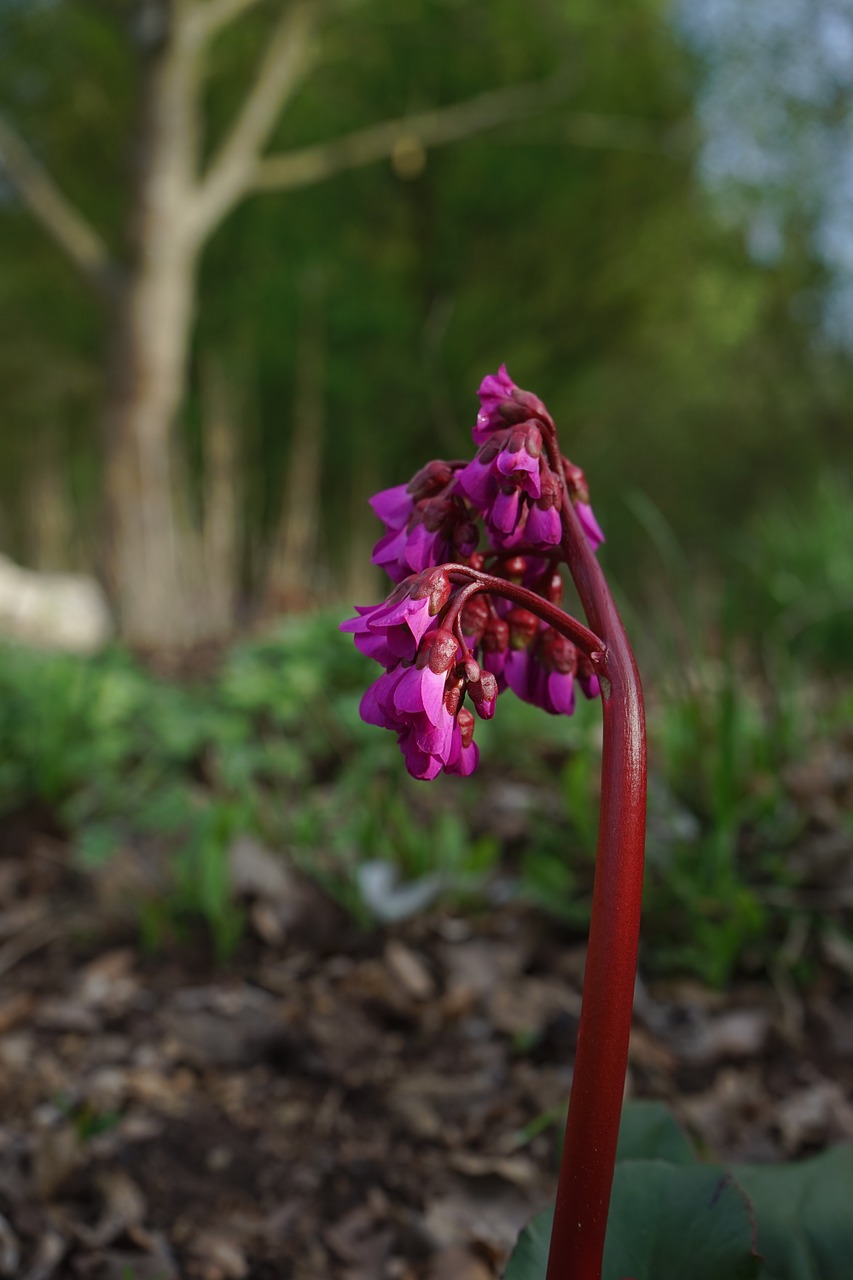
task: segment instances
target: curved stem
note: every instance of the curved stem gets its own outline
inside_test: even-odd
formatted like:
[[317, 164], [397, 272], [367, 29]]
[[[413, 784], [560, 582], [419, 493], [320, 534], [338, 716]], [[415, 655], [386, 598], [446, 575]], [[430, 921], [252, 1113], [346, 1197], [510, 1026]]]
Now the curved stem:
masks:
[[591, 550], [564, 485], [562, 549], [590, 625], [603, 637], [606, 649], [606, 674], [601, 681], [604, 730], [598, 847], [580, 1025], [546, 1280], [600, 1280], [627, 1064], [640, 921], [645, 833], [646, 749], [643, 697], [635, 659], [604, 575]]
[[[560, 608], [529, 589], [502, 578], [457, 564], [449, 564], [445, 567], [452, 579], [461, 577], [466, 582], [476, 583], [479, 590], [498, 595], [528, 610], [568, 639], [582, 652], [594, 662], [599, 670], [606, 671], [605, 663], [607, 658], [605, 642], [594, 632]], [[465, 598], [469, 598], [468, 593], [464, 593]]]

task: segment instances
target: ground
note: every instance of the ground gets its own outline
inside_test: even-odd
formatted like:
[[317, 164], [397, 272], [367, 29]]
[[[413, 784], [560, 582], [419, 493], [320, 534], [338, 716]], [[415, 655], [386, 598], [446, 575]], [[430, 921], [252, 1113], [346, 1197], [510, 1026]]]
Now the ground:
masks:
[[[26, 1280], [168, 1280], [172, 1277], [229, 1280], [486, 1280], [499, 1274], [519, 1227], [553, 1195], [560, 1124], [570, 1084], [584, 960], [582, 939], [529, 908], [507, 906], [469, 915], [437, 910], [392, 928], [359, 929], [315, 887], [289, 876], [262, 848], [244, 846], [238, 876], [251, 921], [250, 935], [226, 966], [197, 938], [153, 952], [144, 948], [126, 910], [131, 875], [120, 857], [94, 877], [73, 871], [69, 850], [37, 813], [6, 822], [0, 847], [0, 1273]], [[773, 1160], [807, 1153], [853, 1135], [853, 963], [843, 948], [823, 962], [805, 994], [778, 973], [719, 994], [692, 982], [638, 983], [628, 1085], [631, 1095], [666, 1099], [703, 1150], [723, 1159]]]

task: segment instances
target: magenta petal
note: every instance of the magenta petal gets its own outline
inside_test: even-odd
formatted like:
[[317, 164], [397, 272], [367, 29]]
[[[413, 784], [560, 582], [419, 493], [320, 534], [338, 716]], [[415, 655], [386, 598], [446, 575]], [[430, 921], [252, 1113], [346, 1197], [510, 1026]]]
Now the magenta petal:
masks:
[[424, 525], [420, 524], [413, 529], [408, 538], [403, 555], [410, 572], [419, 573], [436, 563], [436, 547], [441, 540], [439, 534], [435, 532], [429, 532]]
[[568, 673], [550, 672], [547, 678], [547, 687], [548, 699], [551, 706], [545, 709], [552, 710], [556, 714], [572, 715], [575, 707], [574, 676]]
[[484, 510], [491, 502], [497, 490], [497, 482], [494, 476], [492, 462], [485, 464], [480, 461], [479, 456], [478, 455], [460, 471], [457, 477], [457, 486], [462, 495], [469, 499], [472, 504], [480, 510]]
[[588, 542], [594, 551], [605, 541], [605, 537], [589, 504], [578, 501], [576, 505], [576, 510]]
[[407, 730], [399, 735], [398, 742], [403, 753], [407, 770], [416, 779], [429, 781], [434, 779], [442, 769], [442, 761], [436, 757], [419, 748], [411, 730]]
[[513, 532], [518, 522], [519, 516], [520, 493], [514, 489], [510, 494], [498, 493], [492, 506], [490, 514], [490, 520], [497, 530], [507, 535]]
[[503, 363], [497, 373], [484, 377], [478, 391], [481, 407], [473, 433], [475, 443], [483, 444], [493, 430], [504, 424], [500, 416], [500, 408], [504, 401], [511, 397], [516, 385], [507, 373], [506, 367]]
[[503, 676], [508, 687], [523, 701], [530, 702], [532, 697], [533, 662], [529, 650], [515, 650], [509, 649], [506, 655], [506, 661], [503, 671]]
[[359, 710], [361, 718], [367, 723], [390, 729], [399, 729], [399, 722], [393, 715], [393, 691], [400, 679], [404, 669], [396, 667], [393, 671], [387, 672], [370, 686], [361, 699]]
[[535, 503], [530, 506], [525, 527], [525, 538], [533, 546], [551, 546], [560, 544], [562, 531], [559, 511], [553, 506], [544, 509]]
[[497, 456], [496, 465], [499, 472], [506, 477], [510, 478], [532, 498], [538, 499], [541, 494], [540, 470], [539, 459], [533, 457], [522, 448], [514, 452], [505, 449]]
[[476, 770], [479, 760], [479, 749], [477, 743], [472, 741], [467, 747], [462, 747], [458, 756], [452, 763], [446, 766], [446, 773], [460, 776], [469, 776]]
[[391, 530], [378, 541], [373, 550], [372, 563], [384, 568], [393, 582], [398, 583], [410, 575], [411, 571], [403, 559], [407, 541], [407, 535], [405, 530], [396, 531]]
[[446, 709], [442, 708], [438, 718], [438, 724], [430, 724], [424, 716], [424, 723], [415, 727], [414, 733], [417, 744], [422, 749], [436, 756], [445, 763], [451, 750], [453, 729], [456, 722]]
[[413, 714], [424, 713], [433, 725], [437, 725], [443, 707], [446, 673], [435, 674], [428, 667], [422, 668], [412, 667], [407, 669], [394, 691], [394, 705], [397, 710]]
[[370, 505], [377, 516], [387, 525], [389, 530], [398, 530], [404, 528], [414, 508], [414, 503], [406, 483], [381, 491], [368, 500]]
[[589, 676], [579, 676], [578, 679], [584, 694], [588, 699], [593, 699], [599, 696], [600, 692], [600, 683], [597, 675], [593, 674]]

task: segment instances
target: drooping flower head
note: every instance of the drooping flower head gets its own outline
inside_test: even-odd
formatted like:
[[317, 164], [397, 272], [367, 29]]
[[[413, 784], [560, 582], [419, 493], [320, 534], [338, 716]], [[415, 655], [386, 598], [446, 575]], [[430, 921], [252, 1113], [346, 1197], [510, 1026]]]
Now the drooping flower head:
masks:
[[[480, 410], [472, 434], [478, 450], [469, 463], [432, 460], [406, 483], [379, 492], [370, 503], [385, 527], [371, 557], [397, 585], [383, 604], [361, 607], [340, 629], [352, 633], [356, 646], [386, 669], [361, 699], [362, 718], [395, 732], [409, 772], [419, 778], [433, 778], [440, 772], [469, 773], [479, 755], [472, 736], [476, 717], [492, 719], [499, 693], [507, 690], [553, 714], [572, 714], [577, 683], [589, 697], [599, 692], [595, 666], [557, 627], [545, 623], [535, 601], [558, 608], [562, 592], [558, 549], [566, 533], [564, 510], [570, 502], [593, 551], [604, 538], [590, 506], [585, 474], [560, 453], [554, 423], [541, 399], [517, 386], [504, 366], [484, 378], [479, 389]], [[509, 596], [498, 587], [477, 585], [478, 573], [506, 584]], [[519, 608], [517, 591], [525, 592], [532, 609]]]

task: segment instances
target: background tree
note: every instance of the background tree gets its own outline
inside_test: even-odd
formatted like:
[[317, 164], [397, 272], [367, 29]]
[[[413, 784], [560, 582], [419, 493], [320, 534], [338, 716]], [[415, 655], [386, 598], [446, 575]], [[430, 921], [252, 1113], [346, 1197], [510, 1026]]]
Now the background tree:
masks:
[[[312, 67], [271, 124], [263, 155], [288, 156], [290, 181], [338, 165], [335, 175], [263, 200], [239, 200], [204, 239], [185, 208], [176, 226], [192, 225], [190, 339], [184, 342], [179, 404], [161, 435], [165, 500], [150, 500], [146, 527], [160, 548], [148, 559], [126, 552], [124, 592], [139, 601], [135, 638], [193, 637], [230, 620], [236, 590], [215, 588], [235, 565], [242, 594], [256, 596], [272, 573], [274, 605], [305, 598], [292, 562], [309, 560], [309, 578], [323, 590], [339, 587], [373, 531], [363, 494], [401, 475], [427, 451], [457, 454], [468, 433], [472, 391], [485, 369], [505, 359], [519, 380], [541, 387], [585, 459], [613, 543], [604, 552], [633, 575], [648, 543], [637, 539], [631, 491], [646, 493], [691, 553], [717, 555], [761, 495], [798, 491], [808, 470], [848, 449], [849, 363], [810, 342], [802, 305], [824, 270], [802, 237], [771, 263], [756, 262], [695, 177], [693, 103], [700, 73], [657, 0], [620, 0], [605, 13], [595, 4], [536, 0], [521, 14], [515, 0], [473, 6], [453, 0], [373, 0], [317, 13], [304, 49]], [[48, 561], [63, 542], [32, 524], [36, 475], [53, 475], [53, 495], [70, 490], [76, 513], [48, 522], [82, 564], [107, 557], [97, 507], [105, 453], [93, 425], [101, 385], [99, 311], [86, 305], [74, 276], [8, 188], [0, 198], [0, 388], [10, 428], [0, 443], [0, 537], [23, 558]], [[0, 37], [0, 104], [74, 210], [85, 208], [109, 244], [127, 244], [127, 137], [144, 137], [137, 107], [171, 46], [131, 20], [164, 7], [72, 0], [30, 6], [5, 0]], [[247, 98], [294, 8], [256, 0], [197, 45], [193, 198], [226, 188], [212, 185]], [[137, 452], [116, 468], [114, 428], [107, 479], [131, 498], [112, 501], [113, 526], [129, 548], [141, 528], [132, 500], [143, 493]], [[505, 123], [458, 146], [430, 151], [414, 127], [448, 102], [438, 119], [468, 133], [498, 113]], [[556, 72], [565, 78], [561, 101], [533, 116], [525, 84], [551, 84]], [[110, 324], [110, 383], [118, 380], [121, 326]], [[118, 253], [125, 293], [133, 253]], [[344, 129], [350, 152], [324, 146]], [[381, 151], [387, 163], [344, 166]], [[398, 129], [373, 129], [383, 117], [407, 122]], [[322, 510], [311, 496], [322, 479]]]
[[127, 32], [134, 52], [137, 87], [133, 149], [122, 250], [115, 258], [100, 235], [7, 123], [0, 121], [0, 154], [6, 173], [29, 208], [104, 303], [108, 313], [109, 347], [106, 368], [106, 493], [108, 513], [105, 568], [118, 608], [124, 636], [142, 646], [193, 641], [231, 621], [206, 610], [202, 560], [175, 498], [173, 429], [185, 392], [201, 251], [222, 221], [250, 193], [298, 188], [389, 155], [419, 158], [425, 147], [454, 141], [534, 109], [552, 94], [549, 87], [519, 85], [454, 106], [387, 121], [318, 144], [275, 154], [265, 153], [280, 116], [312, 67], [320, 24], [334, 17], [336, 6], [319, 0], [293, 0], [276, 10], [249, 86], [228, 127], [205, 156], [204, 83], [213, 42], [253, 9], [270, 8], [260, 0], [140, 0], [126, 7]]

